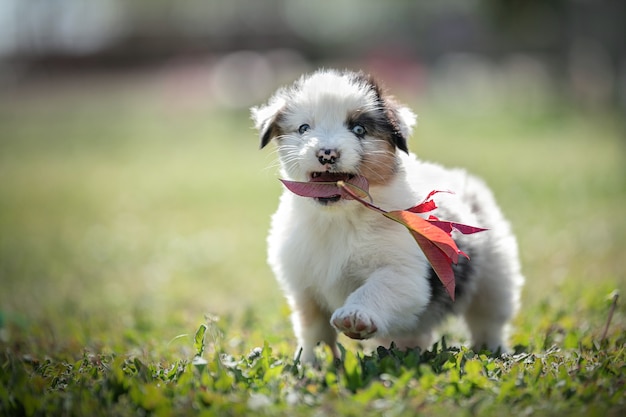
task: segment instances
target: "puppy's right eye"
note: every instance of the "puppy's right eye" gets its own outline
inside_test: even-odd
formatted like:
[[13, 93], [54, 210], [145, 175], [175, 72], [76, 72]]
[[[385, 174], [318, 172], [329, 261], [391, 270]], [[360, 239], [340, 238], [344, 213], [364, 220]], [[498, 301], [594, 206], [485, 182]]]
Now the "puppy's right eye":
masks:
[[303, 134], [310, 129], [310, 125], [308, 124], [302, 124], [298, 129], [299, 134]]

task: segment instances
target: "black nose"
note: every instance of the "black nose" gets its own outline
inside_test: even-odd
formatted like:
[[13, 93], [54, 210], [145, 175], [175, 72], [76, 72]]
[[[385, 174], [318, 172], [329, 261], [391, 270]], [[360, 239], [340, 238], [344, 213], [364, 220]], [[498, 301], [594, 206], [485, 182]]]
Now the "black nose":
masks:
[[339, 158], [339, 153], [337, 150], [333, 149], [320, 149], [317, 154], [318, 158], [318, 160], [322, 165], [331, 164], [335, 164], [337, 159]]

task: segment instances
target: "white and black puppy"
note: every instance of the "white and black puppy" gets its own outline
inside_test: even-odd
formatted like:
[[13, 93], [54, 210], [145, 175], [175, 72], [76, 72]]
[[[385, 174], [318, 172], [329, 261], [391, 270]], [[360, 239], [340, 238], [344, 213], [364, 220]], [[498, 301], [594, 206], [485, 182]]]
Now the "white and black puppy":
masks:
[[450, 298], [417, 244], [406, 228], [355, 202], [338, 196], [327, 198], [305, 198], [286, 191], [281, 196], [279, 208], [273, 216], [268, 242], [268, 260], [293, 310], [293, 324], [302, 352], [303, 361], [313, 362], [315, 345], [323, 341], [335, 349], [337, 330], [355, 339], [373, 338], [380, 344], [396, 343], [400, 347], [429, 347], [433, 340], [433, 328], [450, 313], [463, 315], [471, 333], [473, 346], [507, 350], [507, 326], [518, 308], [523, 277], [521, 273], [516, 240], [487, 186], [480, 180], [459, 169], [449, 170], [435, 164], [420, 161], [408, 151], [407, 140], [416, 119], [413, 113], [385, 94], [372, 78], [361, 73], [320, 70], [275, 93], [266, 105], [252, 109], [252, 116], [260, 135], [262, 148], [275, 139], [283, 178], [294, 181], [345, 180], [356, 174], [368, 178], [373, 203], [386, 210], [406, 209], [420, 202], [433, 190], [450, 190], [455, 194], [436, 194], [437, 210], [431, 213], [442, 219], [488, 228], [486, 232], [466, 236], [453, 234], [457, 244], [472, 260], [462, 258], [454, 268], [456, 283], [455, 302]]

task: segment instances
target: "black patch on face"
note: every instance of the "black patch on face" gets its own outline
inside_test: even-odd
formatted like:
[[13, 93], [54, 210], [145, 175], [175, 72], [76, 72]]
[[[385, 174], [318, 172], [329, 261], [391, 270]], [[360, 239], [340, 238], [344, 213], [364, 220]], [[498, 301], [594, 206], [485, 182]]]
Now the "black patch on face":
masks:
[[372, 112], [362, 113], [364, 112], [355, 112], [350, 114], [346, 122], [348, 129], [352, 129], [356, 125], [361, 125], [366, 129], [367, 135], [386, 138], [390, 136], [392, 132], [388, 130], [389, 126], [383, 114]]
[[[348, 125], [350, 128], [356, 124], [362, 124], [372, 135], [386, 138], [397, 148], [407, 153], [409, 152], [406, 138], [401, 132], [400, 123], [394, 109], [395, 103], [390, 99], [385, 97], [383, 89], [375, 80], [372, 76], [360, 72], [356, 75], [355, 79], [368, 87], [374, 92], [377, 102], [379, 110], [373, 114], [371, 112], [358, 114], [349, 118]], [[363, 119], [361, 122], [355, 120]]]

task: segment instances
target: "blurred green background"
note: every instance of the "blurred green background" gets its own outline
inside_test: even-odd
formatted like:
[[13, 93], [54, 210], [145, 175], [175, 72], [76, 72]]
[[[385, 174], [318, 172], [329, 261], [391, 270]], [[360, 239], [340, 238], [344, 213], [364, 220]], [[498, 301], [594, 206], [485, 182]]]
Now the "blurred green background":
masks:
[[[612, 290], [626, 291], [625, 151], [626, 63], [623, 2], [503, 1], [388, 2], [336, 0], [331, 2], [289, 1], [66, 1], [0, 0], [0, 337], [11, 340], [10, 327], [41, 335], [62, 346], [111, 346], [145, 333], [164, 341], [195, 327], [208, 313], [258, 323], [267, 339], [291, 338], [285, 302], [265, 262], [265, 235], [280, 192], [275, 156], [271, 149], [261, 151], [246, 108], [265, 101], [276, 87], [320, 66], [359, 69], [378, 75], [395, 95], [419, 113], [419, 124], [409, 146], [422, 158], [465, 168], [487, 179], [518, 235], [525, 276], [524, 308], [517, 321], [519, 343], [526, 342], [539, 322], [550, 322], [555, 311], [565, 311], [581, 319], [572, 325], [584, 328], [590, 309], [605, 318], [606, 297]], [[616, 322], [623, 326], [623, 306]]]

